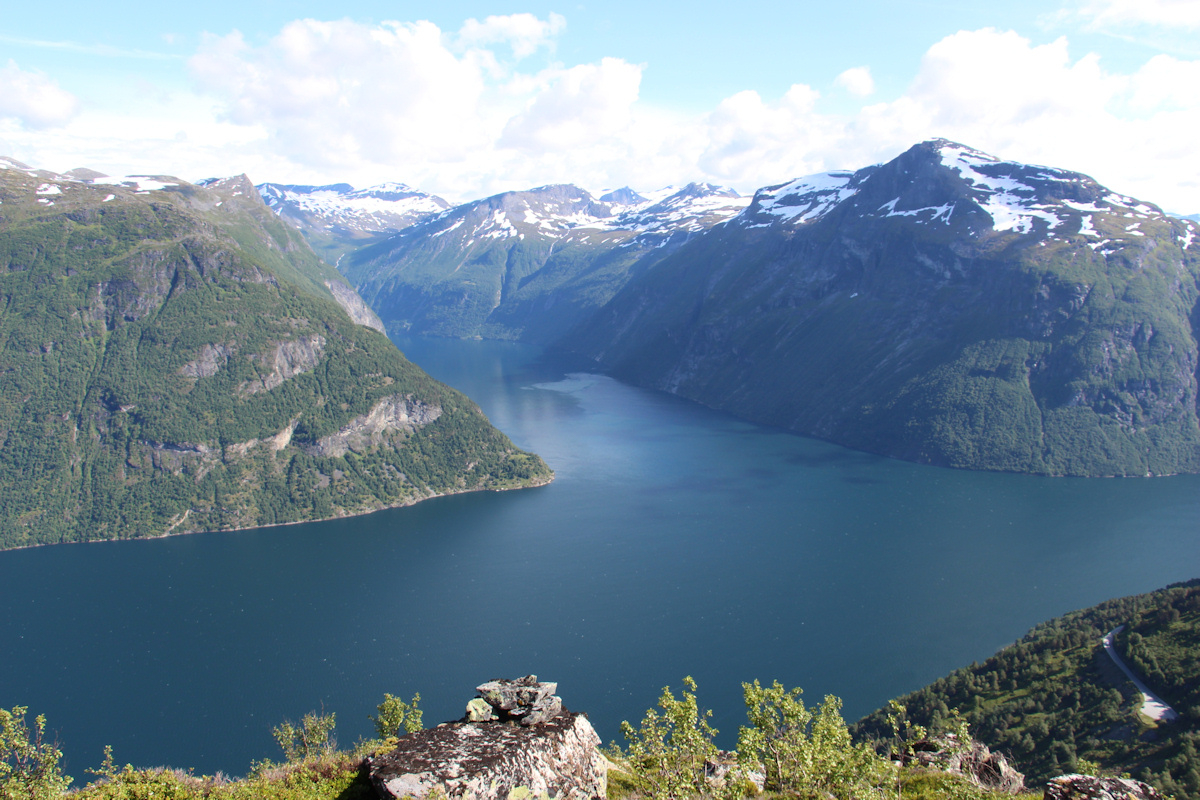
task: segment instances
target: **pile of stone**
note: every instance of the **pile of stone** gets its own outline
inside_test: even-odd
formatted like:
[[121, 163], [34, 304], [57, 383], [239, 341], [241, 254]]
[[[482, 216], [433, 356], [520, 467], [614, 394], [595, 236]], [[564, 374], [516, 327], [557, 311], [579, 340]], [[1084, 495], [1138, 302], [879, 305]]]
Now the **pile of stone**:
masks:
[[555, 695], [557, 684], [552, 682], [539, 682], [535, 674], [512, 680], [492, 680], [475, 688], [479, 696], [467, 704], [467, 715], [464, 721], [475, 722], [499, 721], [514, 722], [526, 727], [543, 723], [560, 715], [564, 711], [561, 699]]
[[538, 682], [535, 675], [513, 680], [490, 681], [477, 687], [478, 697], [468, 703], [465, 718], [403, 736], [394, 751], [368, 760], [370, 779], [382, 799], [441, 797], [453, 799], [500, 800], [548, 795], [559, 800], [603, 800], [607, 792], [607, 762], [599, 751], [600, 740], [584, 714], [567, 712], [556, 694], [557, 684]]

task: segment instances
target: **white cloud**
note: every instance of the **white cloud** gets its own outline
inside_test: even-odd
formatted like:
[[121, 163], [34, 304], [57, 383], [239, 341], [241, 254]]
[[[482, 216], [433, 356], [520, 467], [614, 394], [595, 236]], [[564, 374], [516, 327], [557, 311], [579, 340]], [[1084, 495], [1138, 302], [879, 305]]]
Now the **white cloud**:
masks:
[[1133, 75], [1130, 87], [1129, 107], [1137, 112], [1152, 113], [1157, 110], [1195, 108], [1200, 106], [1200, 92], [1196, 91], [1200, 83], [1200, 61], [1182, 61], [1167, 55], [1158, 55], [1151, 59]]
[[398, 166], [455, 157], [466, 149], [486, 145], [491, 135], [482, 102], [486, 79], [480, 62], [470, 54], [460, 58], [448, 50], [441, 30], [431, 23], [387, 23], [371, 27], [347, 20], [329, 22], [303, 20], [292, 22], [263, 47], [250, 47], [238, 33], [208, 38], [189, 64], [201, 86], [226, 102], [228, 119], [239, 124], [262, 126], [281, 153], [303, 163], [352, 168], [362, 161]]
[[1132, 24], [1144, 24], [1158, 27], [1195, 29], [1200, 27], [1200, 4], [1193, 0], [1085, 0], [1080, 4], [1079, 13], [1090, 20], [1093, 28], [1117, 28]]
[[853, 95], [860, 97], [867, 97], [875, 92], [875, 84], [869, 68], [864, 66], [849, 69], [839, 74], [835, 80], [835, 84], [844, 88]]
[[459, 44], [468, 48], [497, 43], [506, 43], [510, 45], [514, 56], [519, 59], [531, 55], [544, 46], [552, 46], [554, 37], [566, 28], [566, 18], [552, 12], [545, 21], [528, 12], [504, 16], [488, 16], [482, 23], [473, 18], [467, 20], [459, 31], [458, 38]]
[[41, 73], [24, 71], [11, 58], [5, 67], [0, 68], [0, 118], [8, 118], [19, 122], [27, 128], [42, 129], [64, 124], [77, 114], [79, 104], [75, 96]]
[[509, 120], [498, 143], [502, 147], [509, 147], [529, 151], [555, 151], [586, 146], [617, 134], [629, 125], [631, 108], [637, 99], [641, 78], [641, 68], [616, 58], [605, 58], [598, 64], [579, 65], [555, 75], [524, 110]]

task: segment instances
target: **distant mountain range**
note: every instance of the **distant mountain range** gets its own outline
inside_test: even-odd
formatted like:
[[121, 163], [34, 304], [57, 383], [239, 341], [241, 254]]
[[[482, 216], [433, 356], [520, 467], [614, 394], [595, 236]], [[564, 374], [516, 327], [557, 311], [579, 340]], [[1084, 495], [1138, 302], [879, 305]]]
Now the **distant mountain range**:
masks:
[[598, 198], [573, 185], [558, 185], [505, 193], [459, 206], [416, 223], [385, 240], [347, 255], [340, 267], [390, 329], [449, 336], [519, 339], [547, 344], [605, 304], [632, 277], [681, 247], [686, 241], [741, 212], [749, 201], [731, 190], [707, 184], [692, 184], [643, 196], [625, 188]]
[[328, 518], [406, 504], [438, 494], [545, 483], [551, 474], [538, 457], [517, 450], [466, 397], [433, 380], [407, 360], [379, 330], [382, 326], [340, 274], [317, 258], [300, 235], [270, 212], [245, 176], [192, 184], [167, 175], [109, 178], [88, 169], [61, 175], [0, 158], [0, 548], [69, 541], [138, 537]]
[[450, 204], [441, 198], [421, 192], [401, 183], [387, 183], [359, 190], [348, 184], [337, 184], [321, 186], [263, 183], [256, 186], [265, 203], [274, 211], [304, 233], [312, 246], [330, 263], [335, 264], [345, 252], [396, 232], [426, 217], [449, 208]]
[[1141, 475], [1200, 471], [1200, 430], [1196, 410], [1199, 247], [1197, 223], [1164, 214], [1157, 206], [1109, 190], [1081, 173], [1005, 161], [946, 140], [921, 143], [885, 165], [811, 176], [761, 189], [748, 199], [709, 185], [691, 185], [663, 200], [628, 191], [596, 198], [572, 185], [506, 193], [443, 211], [344, 257], [340, 268], [392, 331], [521, 339], [584, 353], [618, 377], [761, 421], [869, 451], [949, 466], [1067, 475]]

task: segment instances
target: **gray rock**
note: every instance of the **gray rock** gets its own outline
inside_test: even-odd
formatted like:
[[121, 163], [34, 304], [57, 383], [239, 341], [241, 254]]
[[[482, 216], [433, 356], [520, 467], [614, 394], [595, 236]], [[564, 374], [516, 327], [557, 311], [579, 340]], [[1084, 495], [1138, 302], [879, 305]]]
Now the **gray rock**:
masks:
[[438, 792], [454, 800], [470, 796], [474, 800], [508, 800], [513, 797], [550, 795], [558, 800], [603, 800], [607, 786], [607, 763], [598, 750], [599, 738], [584, 714], [564, 713], [537, 726], [523, 726], [491, 722], [454, 722], [404, 736], [394, 751], [367, 761], [371, 781], [383, 799], [410, 797], [419, 800]]
[[543, 723], [561, 714], [563, 710], [561, 699], [555, 696], [558, 684], [551, 682], [539, 682], [534, 674], [512, 680], [493, 680], [480, 685], [476, 689], [480, 698], [494, 710], [498, 719], [506, 721], [517, 720], [523, 727]]
[[1011, 794], [1017, 794], [1025, 790], [1024, 775], [1013, 768], [1002, 753], [992, 753], [988, 747], [972, 739], [961, 745], [954, 734], [947, 734], [943, 736], [933, 737], [914, 743], [912, 754], [905, 757], [905, 763], [918, 765], [964, 776], [973, 783], [988, 790]]
[[1163, 800], [1163, 796], [1154, 788], [1142, 782], [1130, 779], [1111, 777], [1101, 777], [1077, 774], [1058, 776], [1049, 781], [1044, 792], [1043, 800]]

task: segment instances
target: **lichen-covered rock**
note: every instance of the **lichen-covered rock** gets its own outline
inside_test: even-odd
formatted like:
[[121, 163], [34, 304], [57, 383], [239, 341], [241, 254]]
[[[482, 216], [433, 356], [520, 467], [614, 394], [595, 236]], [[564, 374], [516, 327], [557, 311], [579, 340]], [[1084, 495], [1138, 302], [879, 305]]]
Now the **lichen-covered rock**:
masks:
[[1024, 775], [1013, 768], [1002, 753], [991, 753], [990, 748], [970, 738], [966, 743], [959, 743], [954, 733], [915, 742], [911, 753], [904, 758], [906, 764], [914, 763], [922, 766], [962, 775], [975, 784], [989, 790], [1011, 794], [1017, 794], [1025, 790]]
[[584, 714], [566, 712], [546, 722], [529, 727], [501, 722], [452, 722], [404, 736], [394, 751], [368, 761], [371, 780], [382, 798], [425, 798], [433, 791], [454, 799], [470, 797], [474, 800], [504, 800], [525, 794], [546, 795], [562, 800], [604, 799], [607, 786], [607, 764], [597, 748], [601, 741]]
[[1074, 774], [1058, 776], [1049, 781], [1044, 792], [1043, 800], [1163, 800], [1163, 797], [1157, 790], [1145, 783], [1131, 779]]
[[486, 700], [480, 697], [476, 697], [467, 703], [466, 710], [466, 717], [464, 721], [469, 722], [483, 722], [497, 720], [498, 718], [491, 705], [488, 704]]
[[497, 719], [506, 721], [515, 720], [526, 727], [550, 720], [563, 712], [561, 699], [556, 696], [557, 684], [552, 682], [539, 682], [536, 675], [528, 675], [522, 678], [511, 680], [493, 680], [476, 687], [479, 697], [491, 707]]

